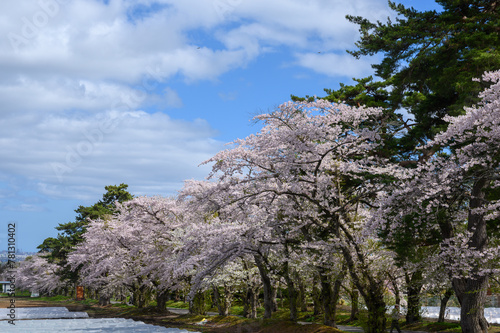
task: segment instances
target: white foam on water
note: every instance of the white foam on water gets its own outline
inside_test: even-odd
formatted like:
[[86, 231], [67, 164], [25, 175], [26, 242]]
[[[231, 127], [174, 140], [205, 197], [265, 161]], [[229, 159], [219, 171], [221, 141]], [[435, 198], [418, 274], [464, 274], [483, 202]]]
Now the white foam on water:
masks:
[[[85, 312], [71, 312], [65, 307], [35, 307], [31, 308], [15, 308], [15, 319], [40, 319], [63, 318], [89, 318], [88, 314]], [[10, 313], [10, 309], [2, 308], [0, 311], [0, 319], [4, 320], [8, 318], [6, 315]]]
[[130, 319], [116, 318], [93, 318], [89, 319], [67, 319], [33, 320], [23, 320], [15, 321], [15, 325], [10, 324], [6, 321], [0, 321], [0, 331], [4, 333], [61, 333], [65, 332], [76, 333], [92, 333], [103, 332], [110, 333], [112, 332], [119, 333], [194, 333], [176, 328], [168, 328], [146, 324], [141, 322]]
[[[484, 312], [486, 320], [490, 323], [495, 323], [500, 324], [500, 308], [484, 308]], [[439, 313], [440, 307], [434, 306], [423, 306], [422, 309], [423, 313], [422, 314], [423, 317], [432, 318], [439, 318]], [[460, 307], [446, 307], [445, 317], [446, 319], [455, 320], [460, 320]]]

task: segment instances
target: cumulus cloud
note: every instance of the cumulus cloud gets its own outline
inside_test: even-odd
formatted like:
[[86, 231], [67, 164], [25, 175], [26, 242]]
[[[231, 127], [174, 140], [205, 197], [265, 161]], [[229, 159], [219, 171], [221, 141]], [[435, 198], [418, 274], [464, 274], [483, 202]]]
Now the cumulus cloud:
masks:
[[[283, 45], [301, 50], [316, 48], [339, 51], [351, 46], [357, 35], [357, 27], [346, 21], [344, 16], [349, 13], [355, 13], [374, 19], [384, 19], [388, 14], [385, 1], [354, 0], [350, 1], [294, 1], [286, 0], [272, 1], [256, 0], [252, 1], [232, 0], [138, 1], [114, 0], [107, 2], [92, 0], [79, 0], [69, 1], [53, 0], [27, 1], [21, 3], [1, 2], [0, 8], [3, 15], [0, 33], [8, 38], [0, 39], [0, 68], [4, 74], [4, 82], [23, 74], [42, 80], [55, 76], [69, 76], [90, 80], [111, 80], [129, 83], [137, 83], [151, 66], [160, 66], [162, 79], [179, 73], [192, 80], [213, 79], [227, 71], [244, 65], [255, 58], [269, 46]], [[200, 29], [210, 34], [224, 44], [225, 49], [216, 49], [209, 47], [198, 49], [189, 34]]]
[[[2, 3], [0, 7], [3, 13], [10, 13], [6, 23], [0, 26], [0, 32], [8, 37], [0, 41], [3, 58], [0, 66], [10, 68], [6, 72], [16, 76], [23, 72], [41, 79], [55, 75], [74, 76], [85, 79], [100, 80], [116, 80], [129, 83], [137, 83], [146, 72], [147, 67], [160, 65], [164, 79], [180, 72], [190, 73], [189, 64], [196, 66], [191, 70], [209, 74], [206, 78], [202, 73], [196, 78], [203, 79], [213, 79], [213, 70], [222, 73], [229, 68], [226, 63], [240, 64], [246, 60], [244, 52], [225, 52], [223, 61], [219, 61], [220, 53], [207, 51], [202, 53], [191, 47], [187, 35], [191, 29], [196, 29], [206, 25], [218, 24], [216, 19], [208, 20], [202, 18], [208, 11], [202, 12], [202, 1], [189, 9], [179, 4], [163, 7], [152, 14], [134, 21], [134, 8], [138, 5], [138, 1], [113, 0], [106, 4], [100, 1], [74, 0], [59, 4], [59, 0], [44, 0], [58, 7], [51, 16], [35, 1], [25, 1], [22, 7], [12, 3]], [[46, 20], [36, 19], [45, 15]], [[193, 59], [185, 65], [184, 60]]]
[[0, 85], [0, 100], [2, 100], [2, 107], [0, 114], [17, 114], [27, 112], [57, 112], [71, 110], [79, 110], [87, 112], [102, 112], [103, 110], [112, 108], [121, 103], [126, 103], [131, 108], [139, 107], [146, 99], [146, 95], [138, 88], [130, 87], [126, 85], [106, 82], [72, 79], [74, 78], [54, 78], [41, 81], [28, 76], [23, 75], [8, 84]]
[[308, 68], [318, 73], [321, 73], [332, 77], [341, 76], [350, 78], [357, 77], [362, 77], [371, 72], [371, 59], [358, 60], [347, 54], [326, 53], [305, 53], [303, 54], [297, 54], [296, 57], [298, 65]]
[[[215, 132], [204, 120], [186, 121], [174, 120], [162, 113], [138, 112], [153, 105], [155, 110], [166, 111], [170, 108], [183, 108], [184, 104], [173, 83], [193, 84], [205, 80], [217, 81], [223, 74], [246, 66], [267, 52], [281, 52], [289, 56], [285, 61], [294, 60], [294, 65], [326, 75], [360, 76], [370, 72], [369, 63], [357, 62], [341, 52], [352, 45], [357, 35], [357, 27], [344, 19], [345, 14], [353, 13], [373, 19], [383, 19], [388, 15], [386, 1], [357, 0], [345, 1], [315, 0], [212, 0], [155, 0], [25, 0], [16, 2], [4, 1], [0, 3], [0, 45], [0, 98], [2, 105], [0, 112], [0, 171], [9, 177], [23, 177], [36, 185], [36, 191], [51, 196], [86, 195], [96, 187], [101, 190], [103, 185], [135, 179], [139, 191], [179, 188], [179, 182], [187, 178], [204, 177], [206, 170], [195, 167], [218, 150], [220, 143], [214, 140]], [[226, 101], [241, 96], [236, 92], [224, 92], [218, 96]], [[104, 126], [110, 122], [114, 128], [107, 133]], [[30, 205], [19, 208], [30, 211]]]
[[2, 120], [0, 135], [0, 159], [5, 162], [0, 165], [0, 172], [4, 174], [16, 174], [29, 179], [35, 179], [39, 191], [50, 196], [61, 197], [85, 196], [89, 192], [82, 189], [96, 188], [100, 190], [104, 185], [125, 182], [133, 183], [138, 190], [142, 190], [141, 186], [163, 188], [162, 193], [167, 188], [181, 188], [183, 180], [190, 178], [204, 178], [209, 169], [196, 166], [214, 154], [222, 147], [222, 143], [212, 139], [217, 134], [206, 121], [199, 119], [192, 122], [174, 120], [162, 113], [151, 114], [139, 111], [125, 113], [109, 112], [84, 117], [57, 115], [30, 115], [22, 118], [14, 117]]

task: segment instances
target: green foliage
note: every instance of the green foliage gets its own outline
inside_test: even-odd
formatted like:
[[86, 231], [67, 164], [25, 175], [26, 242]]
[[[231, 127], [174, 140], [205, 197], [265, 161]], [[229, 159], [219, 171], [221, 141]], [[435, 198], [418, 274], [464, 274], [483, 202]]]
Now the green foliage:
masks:
[[477, 100], [477, 94], [485, 87], [483, 83], [472, 81], [472, 78], [480, 77], [484, 71], [500, 69], [500, 7], [497, 2], [486, 0], [464, 1], [446, 0], [435, 1], [443, 7], [442, 11], [419, 11], [389, 1], [390, 8], [398, 14], [396, 22], [374, 23], [358, 16], [347, 16], [348, 20], [358, 25], [362, 37], [356, 44], [357, 50], [348, 52], [356, 57], [383, 53], [383, 59], [380, 64], [373, 65], [377, 75], [393, 88], [387, 100], [392, 110], [407, 108], [415, 117], [416, 124], [409, 132], [407, 145], [413, 146], [421, 140], [431, 138], [440, 130], [445, 129], [444, 116], [462, 114], [464, 106], [473, 105]]
[[[500, 69], [500, 6], [497, 2], [486, 0], [463, 1], [451, 0], [436, 0], [443, 10], [420, 11], [389, 1], [389, 6], [397, 15], [396, 21], [372, 22], [360, 16], [346, 16], [349, 21], [359, 26], [360, 37], [355, 50], [347, 51], [355, 57], [382, 55], [381, 62], [374, 65], [376, 80], [371, 77], [355, 79], [353, 85], [340, 84], [340, 89], [325, 89], [327, 100], [356, 107], [364, 105], [383, 108], [385, 112], [382, 135], [383, 142], [376, 154], [413, 168], [420, 161], [424, 161], [436, 152], [432, 149], [415, 150], [416, 146], [424, 143], [447, 126], [443, 118], [447, 115], [455, 116], [464, 113], [463, 106], [470, 106], [478, 101], [477, 94], [486, 87], [485, 83], [471, 80], [480, 77], [484, 71]], [[425, 249], [430, 250], [439, 242], [441, 236], [437, 230], [430, 228], [416, 216], [407, 216], [405, 221], [407, 228], [397, 231], [393, 242], [385, 245], [396, 251], [401, 262], [412, 258], [418, 260], [425, 256]], [[496, 220], [488, 222], [488, 232], [500, 234], [500, 223]], [[403, 110], [412, 115], [413, 119], [405, 121], [401, 114]], [[292, 96], [293, 100], [310, 100], [315, 98], [308, 96], [304, 98]], [[489, 197], [499, 193], [487, 193]], [[386, 235], [380, 235], [383, 240]]]
[[[394, 22], [371, 22], [363, 17], [347, 15], [347, 19], [358, 25], [361, 37], [356, 44], [357, 50], [347, 51], [357, 58], [379, 54], [383, 55], [382, 62], [373, 66], [378, 79], [374, 81], [372, 77], [358, 79], [354, 78], [355, 84], [351, 85], [340, 84], [339, 90], [325, 89], [326, 94], [323, 98], [333, 102], [343, 103], [353, 106], [363, 105], [383, 108], [385, 112], [385, 123], [387, 130], [380, 153], [386, 157], [391, 156], [400, 161], [409, 161], [428, 157], [426, 151], [415, 152], [415, 146], [425, 142], [447, 126], [443, 116], [463, 114], [463, 106], [470, 106], [478, 101], [477, 94], [486, 87], [485, 83], [471, 80], [480, 77], [483, 72], [500, 68], [500, 7], [497, 2], [486, 0], [465, 1], [447, 0], [437, 0], [444, 10], [438, 11], [420, 11], [389, 1], [390, 7], [398, 16]], [[314, 96], [298, 97], [291, 95], [294, 101], [313, 100]], [[413, 119], [404, 121], [401, 114], [404, 110], [412, 115]]]
[[[105, 219], [113, 214], [115, 210], [115, 202], [122, 202], [130, 200], [134, 197], [127, 191], [128, 185], [123, 183], [118, 185], [105, 186], [106, 193], [103, 195], [102, 199], [93, 205], [88, 207], [80, 206], [75, 210], [77, 214], [74, 222], [61, 223], [55, 228], [62, 233], [57, 234], [57, 238], [50, 237], [45, 239], [42, 244], [38, 246], [39, 252], [48, 253], [47, 258], [48, 262], [56, 263], [65, 268], [68, 254], [73, 250], [76, 245], [83, 241], [83, 235], [90, 220]], [[66, 268], [61, 271], [61, 278], [76, 282], [79, 273]]]
[[[386, 88], [388, 84], [386, 82], [380, 81], [374, 82], [372, 76], [360, 79], [352, 79], [358, 84], [351, 86], [340, 82], [340, 89], [336, 90], [328, 89], [329, 88], [324, 89], [326, 96], [322, 98], [335, 103], [344, 103], [353, 106], [360, 106], [362, 105], [370, 107], [381, 107], [386, 108], [389, 103], [389, 93]], [[293, 101], [313, 101], [314, 97], [307, 96], [303, 98], [294, 95], [290, 96]]]
[[[31, 295], [31, 291], [27, 290], [16, 290], [15, 294], [17, 298], [18, 297], [30, 297]], [[10, 298], [9, 293], [0, 293], [0, 297]], [[36, 298], [37, 300], [40, 298]]]
[[386, 108], [389, 104], [389, 99], [390, 95], [386, 88], [388, 83], [381, 81], [374, 82], [372, 76], [369, 77], [360, 79], [353, 79], [357, 84], [353, 86], [347, 85], [340, 83], [340, 89], [336, 90], [328, 89], [324, 89], [327, 94], [326, 99], [332, 102], [339, 103], [344, 103], [349, 105], [358, 107], [363, 105], [369, 107], [379, 107]]
[[167, 301], [166, 303], [166, 307], [178, 308], [185, 309], [189, 308], [189, 304], [187, 302], [179, 301]]
[[38, 297], [37, 300], [40, 301], [55, 302], [59, 302], [68, 300], [72, 300], [72, 297], [68, 296], [58, 295], [54, 296], [52, 296]]
[[105, 186], [106, 193], [104, 194], [102, 199], [93, 205], [88, 207], [80, 206], [74, 211], [78, 214], [75, 219], [75, 222], [71, 222], [60, 224], [56, 229], [63, 232], [63, 236], [68, 237], [71, 243], [78, 243], [82, 241], [82, 235], [85, 231], [85, 226], [88, 224], [89, 220], [104, 219], [108, 216], [111, 216], [115, 210], [115, 202], [122, 202], [131, 200], [133, 196], [127, 191], [128, 185], [122, 183], [117, 186], [115, 185]]

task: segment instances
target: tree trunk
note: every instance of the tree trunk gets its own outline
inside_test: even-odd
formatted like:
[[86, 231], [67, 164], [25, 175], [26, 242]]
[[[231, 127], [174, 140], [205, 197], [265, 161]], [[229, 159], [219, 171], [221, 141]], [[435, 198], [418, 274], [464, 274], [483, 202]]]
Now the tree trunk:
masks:
[[358, 319], [359, 309], [359, 293], [357, 289], [353, 286], [353, 287], [350, 293], [349, 293], [351, 300], [351, 309], [349, 321], [353, 321]]
[[284, 308], [284, 304], [283, 291], [281, 287], [279, 286], [278, 285], [279, 295], [280, 302], [281, 304], [281, 308]]
[[420, 294], [422, 286], [422, 271], [419, 270], [411, 274], [405, 273], [405, 277], [407, 288], [408, 304], [406, 318], [406, 322], [409, 324], [415, 323], [421, 319], [420, 312], [421, 305], [420, 302]]
[[278, 311], [279, 307], [278, 309], [277, 295], [278, 291], [278, 287], [276, 284], [276, 286], [272, 288], [272, 311], [274, 312]]
[[340, 291], [345, 275], [346, 270], [346, 266], [344, 264], [341, 271], [339, 274], [336, 278], [333, 285], [333, 289], [331, 303], [332, 312], [333, 324], [336, 328], [336, 314], [337, 306], [339, 299], [340, 295]]
[[337, 305], [340, 293], [340, 289], [345, 275], [346, 266], [343, 265], [342, 269], [336, 277], [332, 287], [331, 283], [327, 274], [326, 270], [322, 267], [318, 269], [320, 279], [321, 289], [321, 294], [320, 292], [322, 306], [323, 306], [324, 317], [323, 324], [327, 326], [336, 327], [336, 313]]
[[215, 307], [217, 307], [219, 315], [222, 316], [227, 316], [229, 315], [229, 311], [231, 304], [231, 300], [232, 294], [229, 288], [228, 287], [224, 287], [224, 292], [222, 296], [220, 292], [219, 291], [219, 287], [218, 287], [214, 285], [212, 286], [213, 290], [213, 302]]
[[[367, 327], [365, 329], [365, 333], [385, 333], [386, 329], [386, 305], [384, 299], [383, 283], [373, 276], [372, 276], [370, 271], [361, 265], [357, 265], [354, 261], [353, 255], [347, 247], [341, 247], [342, 252], [352, 280], [354, 285], [356, 286], [364, 300], [368, 310], [368, 314]], [[354, 244], [357, 259], [363, 263], [363, 256], [361, 250]]]
[[273, 294], [271, 281], [269, 277], [268, 272], [263, 259], [260, 255], [253, 255], [260, 274], [263, 285], [264, 303], [264, 318], [271, 318], [273, 310], [273, 303], [272, 298]]
[[125, 288], [121, 288], [119, 294], [119, 298], [120, 302], [125, 303], [126, 303], [126, 299], [127, 299], [125, 290], [123, 289]]
[[318, 279], [316, 275], [315, 274], [313, 281], [312, 297], [313, 301], [313, 316], [316, 316], [320, 314], [322, 310], [321, 297], [321, 291], [318, 287], [317, 285], [318, 283]]
[[383, 299], [383, 290], [381, 286], [374, 286], [373, 290], [368, 290], [367, 296], [365, 299], [366, 305], [368, 309], [368, 316], [367, 327], [365, 330], [366, 333], [380, 333], [385, 332], [386, 328], [386, 308], [385, 303]]
[[245, 290], [245, 291], [242, 296], [243, 310], [242, 316], [245, 318], [248, 318], [249, 316], [250, 310], [250, 306], [248, 296], [248, 290]]
[[452, 288], [448, 288], [445, 293], [440, 303], [440, 311], [439, 313], [438, 322], [444, 322], [445, 320], [445, 315], [447, 304], [449, 300], [453, 294], [453, 290]]
[[293, 279], [290, 276], [288, 261], [285, 261], [284, 268], [284, 274], [285, 281], [287, 285], [288, 295], [290, 314], [290, 319], [294, 322], [296, 322], [298, 317], [297, 310], [297, 293]]
[[159, 311], [166, 311], [166, 303], [169, 297], [169, 293], [168, 290], [157, 290], [156, 297], [156, 303], [157, 301], [156, 309]]
[[453, 282], [455, 292], [461, 304], [461, 316], [460, 321], [463, 333], [487, 333], [489, 325], [484, 316], [484, 304], [486, 299], [488, 284], [488, 277], [479, 277], [476, 279], [461, 279]]
[[253, 319], [257, 318], [257, 294], [253, 287], [254, 286], [248, 286], [246, 294], [246, 302], [247, 308], [245, 312], [246, 312], [246, 317], [249, 318], [253, 318]]
[[142, 308], [146, 307], [147, 303], [148, 303], [147, 298], [146, 291], [147, 291], [145, 286], [141, 286], [137, 288], [135, 288], [133, 293], [134, 295], [134, 305], [138, 308]]
[[106, 306], [110, 304], [110, 296], [105, 293], [99, 293], [99, 299], [98, 304], [101, 306]]
[[320, 297], [324, 316], [323, 325], [335, 327], [335, 319], [332, 312], [332, 290], [331, 285], [328, 279], [328, 277], [325, 273], [324, 269], [321, 268], [319, 271], [321, 290]]
[[298, 288], [299, 293], [298, 298], [300, 310], [302, 312], [307, 312], [307, 300], [306, 289], [304, 283], [298, 274], [296, 275], [297, 279]]
[[340, 287], [341, 287], [345, 272], [345, 266], [343, 266], [342, 271], [339, 273], [334, 282], [333, 287], [332, 286], [326, 271], [323, 267], [318, 268], [320, 283], [321, 287], [320, 298], [324, 315], [323, 324], [327, 326], [336, 327], [336, 309], [340, 292]]
[[[478, 266], [470, 273], [470, 277], [457, 279], [453, 279], [452, 282], [455, 293], [461, 305], [461, 317], [460, 321], [463, 333], [487, 333], [489, 325], [484, 316], [484, 305], [486, 300], [488, 284], [488, 277], [477, 273], [482, 268]], [[471, 193], [471, 198], [469, 204], [468, 231], [473, 232], [468, 244], [470, 250], [483, 251], [487, 248], [488, 238], [486, 227], [486, 222], [483, 214], [474, 213], [474, 209], [480, 208], [484, 205], [485, 196], [484, 189], [487, 184], [487, 179], [481, 178], [474, 183]]]
[[219, 315], [223, 316], [222, 312], [223, 313], [219, 290], [219, 287], [215, 286], [217, 285], [212, 285], [213, 294], [212, 301], [212, 305], [218, 309]]
[[195, 315], [204, 315], [206, 314], [205, 307], [205, 296], [203, 292], [199, 291], [198, 291], [193, 298], [189, 303], [189, 313]]
[[387, 274], [392, 284], [395, 297], [395, 304], [399, 306], [401, 303], [400, 290], [397, 281], [396, 277], [395, 279], [389, 272]]
[[223, 310], [223, 314], [224, 316], [228, 316], [230, 314], [230, 310], [232, 303], [233, 294], [231, 288], [228, 286], [224, 286], [224, 292], [222, 304]]

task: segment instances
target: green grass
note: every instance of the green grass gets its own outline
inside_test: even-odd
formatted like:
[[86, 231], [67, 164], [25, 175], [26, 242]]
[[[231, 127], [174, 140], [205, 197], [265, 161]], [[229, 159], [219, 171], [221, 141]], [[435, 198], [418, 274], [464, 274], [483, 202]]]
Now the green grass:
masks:
[[58, 295], [57, 296], [53, 296], [49, 297], [46, 296], [42, 297], [38, 297], [34, 299], [41, 301], [56, 302], [72, 300], [72, 297], [68, 296]]
[[126, 304], [120, 303], [114, 303], [116, 304], [112, 304], [111, 306], [117, 308], [127, 309], [131, 307], [133, 307], [133, 305]]
[[[15, 292], [15, 296], [18, 297], [27, 297], [31, 296], [31, 292], [27, 291], [16, 290]], [[8, 293], [0, 293], [0, 297], [10, 297]]]
[[414, 324], [408, 325], [401, 325], [402, 329], [417, 330], [422, 330], [432, 332], [461, 332], [461, 327], [459, 323], [451, 322], [447, 322], [443, 323], [423, 321]]
[[74, 301], [77, 302], [80, 304], [91, 305], [95, 305], [99, 303], [98, 300], [92, 299], [86, 299], [82, 301]]
[[216, 323], [219, 324], [228, 324], [232, 325], [244, 322], [245, 320], [245, 318], [238, 317], [232, 316], [212, 316], [214, 317], [210, 317], [210, 322]]
[[185, 309], [189, 308], [189, 304], [185, 302], [181, 301], [170, 301], [166, 302], [166, 304], [167, 307], [178, 308]]

